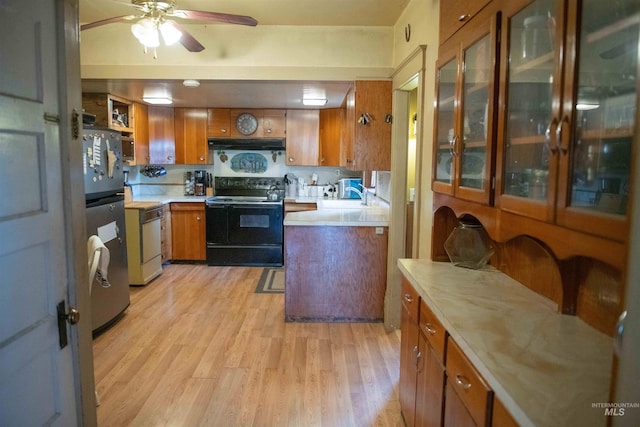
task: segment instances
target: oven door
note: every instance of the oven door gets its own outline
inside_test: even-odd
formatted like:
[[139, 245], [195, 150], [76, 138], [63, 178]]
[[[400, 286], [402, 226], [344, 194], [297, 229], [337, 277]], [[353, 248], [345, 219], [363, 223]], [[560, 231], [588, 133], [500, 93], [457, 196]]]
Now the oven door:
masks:
[[275, 205], [271, 204], [267, 205], [255, 204], [233, 204], [228, 206], [228, 243], [232, 245], [281, 245], [283, 241], [283, 208], [281, 204]]

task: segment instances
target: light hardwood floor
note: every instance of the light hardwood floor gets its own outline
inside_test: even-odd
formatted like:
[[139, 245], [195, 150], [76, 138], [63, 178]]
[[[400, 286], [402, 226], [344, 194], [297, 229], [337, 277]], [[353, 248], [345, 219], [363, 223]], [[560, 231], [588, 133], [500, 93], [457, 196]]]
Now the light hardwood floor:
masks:
[[339, 324], [284, 322], [284, 294], [254, 294], [262, 268], [214, 267], [175, 264], [167, 266], [161, 276], [146, 287], [131, 288], [131, 304], [121, 321], [94, 340], [95, 379], [101, 403], [97, 409], [99, 426], [343, 426], [403, 426], [398, 399], [399, 357], [399, 333], [386, 331], [381, 323]]

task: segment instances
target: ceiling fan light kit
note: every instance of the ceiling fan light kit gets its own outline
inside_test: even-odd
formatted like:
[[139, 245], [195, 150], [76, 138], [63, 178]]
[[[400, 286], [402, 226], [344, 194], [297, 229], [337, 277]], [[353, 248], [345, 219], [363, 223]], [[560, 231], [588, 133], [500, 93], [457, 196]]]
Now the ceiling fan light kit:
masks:
[[204, 46], [190, 34], [177, 22], [165, 18], [172, 17], [183, 19], [203, 21], [207, 23], [220, 23], [256, 26], [257, 22], [253, 17], [205, 11], [185, 10], [175, 10], [176, 0], [165, 1], [149, 0], [131, 0], [130, 6], [139, 10], [143, 14], [139, 16], [129, 15], [114, 17], [82, 25], [80, 30], [85, 30], [108, 24], [132, 20], [138, 18], [142, 18], [131, 26], [131, 31], [144, 47], [145, 54], [148, 48], [154, 48], [154, 58], [157, 58], [156, 49], [160, 44], [160, 33], [165, 43], [169, 46], [179, 42], [190, 52], [199, 52], [204, 50]]

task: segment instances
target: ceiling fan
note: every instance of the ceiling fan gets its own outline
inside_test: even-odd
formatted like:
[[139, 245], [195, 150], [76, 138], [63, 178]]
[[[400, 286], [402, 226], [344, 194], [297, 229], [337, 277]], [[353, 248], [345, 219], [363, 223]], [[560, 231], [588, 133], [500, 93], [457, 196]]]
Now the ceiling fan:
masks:
[[171, 45], [179, 41], [189, 52], [199, 52], [204, 50], [204, 46], [189, 33], [178, 22], [166, 18], [177, 18], [202, 21], [209, 23], [225, 23], [252, 26], [256, 26], [257, 22], [254, 18], [247, 16], [213, 12], [175, 9], [176, 0], [159, 1], [155, 0], [131, 0], [131, 3], [122, 3], [140, 10], [140, 15], [126, 15], [109, 18], [82, 25], [80, 30], [85, 30], [109, 24], [137, 19], [138, 21], [132, 25], [131, 29], [136, 38], [144, 45], [145, 53], [147, 48], [154, 48], [154, 57], [156, 57], [155, 49], [160, 43], [160, 34], [166, 45]]

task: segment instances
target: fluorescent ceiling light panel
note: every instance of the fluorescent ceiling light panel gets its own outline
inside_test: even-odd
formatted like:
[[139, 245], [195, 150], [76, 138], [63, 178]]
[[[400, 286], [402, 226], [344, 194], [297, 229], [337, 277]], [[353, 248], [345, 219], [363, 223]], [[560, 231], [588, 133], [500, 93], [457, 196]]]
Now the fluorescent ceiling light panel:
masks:
[[172, 99], [171, 99], [167, 97], [143, 97], [143, 101], [144, 101], [150, 104], [157, 105], [167, 105], [172, 104]]
[[302, 101], [303, 105], [310, 106], [325, 106], [328, 100], [326, 98], [324, 99], [303, 99]]

